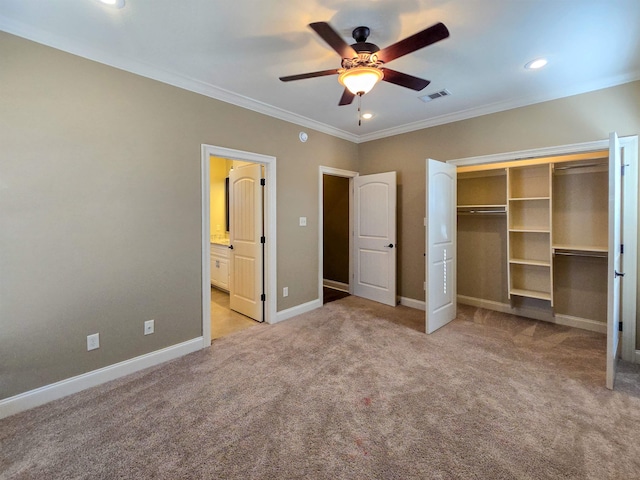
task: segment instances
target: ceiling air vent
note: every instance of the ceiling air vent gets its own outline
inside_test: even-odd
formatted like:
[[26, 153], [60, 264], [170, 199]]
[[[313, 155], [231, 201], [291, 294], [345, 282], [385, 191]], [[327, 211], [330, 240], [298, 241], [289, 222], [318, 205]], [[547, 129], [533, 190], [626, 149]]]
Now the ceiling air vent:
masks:
[[452, 95], [451, 94], [451, 92], [446, 89], [443, 89], [443, 90], [433, 93], [419, 97], [422, 101], [426, 103], [439, 98]]

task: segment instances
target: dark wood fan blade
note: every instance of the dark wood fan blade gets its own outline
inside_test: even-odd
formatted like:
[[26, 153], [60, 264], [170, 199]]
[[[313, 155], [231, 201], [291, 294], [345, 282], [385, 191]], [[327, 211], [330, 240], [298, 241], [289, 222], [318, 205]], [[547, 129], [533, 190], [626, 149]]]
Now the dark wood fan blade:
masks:
[[402, 40], [383, 49], [377, 53], [378, 59], [386, 63], [390, 61], [423, 48], [446, 38], [450, 35], [448, 30], [443, 23], [438, 23], [426, 29]]
[[282, 77], [278, 78], [282, 81], [285, 82], [304, 79], [312, 78], [331, 75], [338, 74], [338, 69], [330, 69], [332, 70], [327, 70], [307, 73]]
[[315, 22], [308, 25], [330, 46], [343, 58], [352, 58], [357, 56], [357, 54], [351, 46], [345, 42], [341, 36], [326, 22]]
[[391, 83], [417, 91], [421, 90], [431, 83], [430, 81], [390, 69], [386, 68], [382, 68], [384, 74], [383, 81]]
[[348, 105], [352, 103], [355, 96], [355, 95], [346, 88], [345, 89], [339, 103], [339, 107], [340, 106]]

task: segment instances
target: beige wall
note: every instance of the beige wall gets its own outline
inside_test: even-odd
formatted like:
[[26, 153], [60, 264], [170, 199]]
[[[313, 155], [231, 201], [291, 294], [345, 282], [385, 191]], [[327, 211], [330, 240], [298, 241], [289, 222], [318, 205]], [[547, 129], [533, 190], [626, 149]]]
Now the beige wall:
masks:
[[[318, 165], [356, 170], [358, 145], [310, 130], [308, 143], [298, 141], [298, 126], [74, 56], [0, 32], [0, 261], [0, 399], [171, 345], [201, 336], [201, 205], [200, 180], [201, 144], [209, 144], [275, 156], [277, 160], [278, 293], [287, 285], [290, 297], [278, 299], [278, 311], [318, 298]], [[100, 332], [101, 349], [86, 352], [86, 335]], [[143, 320], [155, 319], [155, 334], [143, 337]], [[308, 217], [308, 227], [298, 227], [298, 216]]]
[[398, 292], [401, 296], [423, 300], [425, 295], [422, 286], [425, 274], [423, 254], [425, 240], [423, 222], [425, 214], [425, 158], [432, 158], [444, 161], [458, 158], [607, 139], [610, 131], [617, 131], [620, 136], [640, 134], [640, 81], [625, 85], [466, 120], [364, 143], [359, 146], [359, 171], [363, 174], [395, 170], [398, 174], [399, 192], [398, 196], [399, 232]]

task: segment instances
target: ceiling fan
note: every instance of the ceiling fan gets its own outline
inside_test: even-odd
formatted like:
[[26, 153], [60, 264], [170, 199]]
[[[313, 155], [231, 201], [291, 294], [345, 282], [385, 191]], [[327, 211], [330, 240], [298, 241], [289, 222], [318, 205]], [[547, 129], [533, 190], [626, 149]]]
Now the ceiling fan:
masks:
[[339, 82], [346, 88], [339, 102], [339, 106], [351, 104], [356, 95], [361, 96], [370, 91], [377, 82], [381, 80], [418, 91], [424, 89], [430, 81], [390, 69], [383, 66], [388, 62], [449, 37], [449, 31], [443, 23], [438, 23], [409, 37], [395, 43], [381, 50], [377, 45], [366, 41], [370, 33], [370, 29], [364, 25], [353, 29], [352, 35], [356, 43], [349, 45], [342, 38], [327, 22], [316, 22], [309, 25], [320, 37], [342, 57], [341, 68], [280, 77], [281, 81], [285, 82], [337, 74]]

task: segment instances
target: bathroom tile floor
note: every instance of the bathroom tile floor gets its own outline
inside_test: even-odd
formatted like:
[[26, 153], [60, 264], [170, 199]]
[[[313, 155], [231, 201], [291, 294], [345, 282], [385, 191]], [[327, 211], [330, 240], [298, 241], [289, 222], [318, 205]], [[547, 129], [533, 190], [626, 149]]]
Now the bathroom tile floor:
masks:
[[259, 324], [259, 323], [237, 312], [230, 310], [229, 305], [229, 294], [212, 287], [211, 290], [211, 336], [212, 340], [222, 337], [227, 335]]

